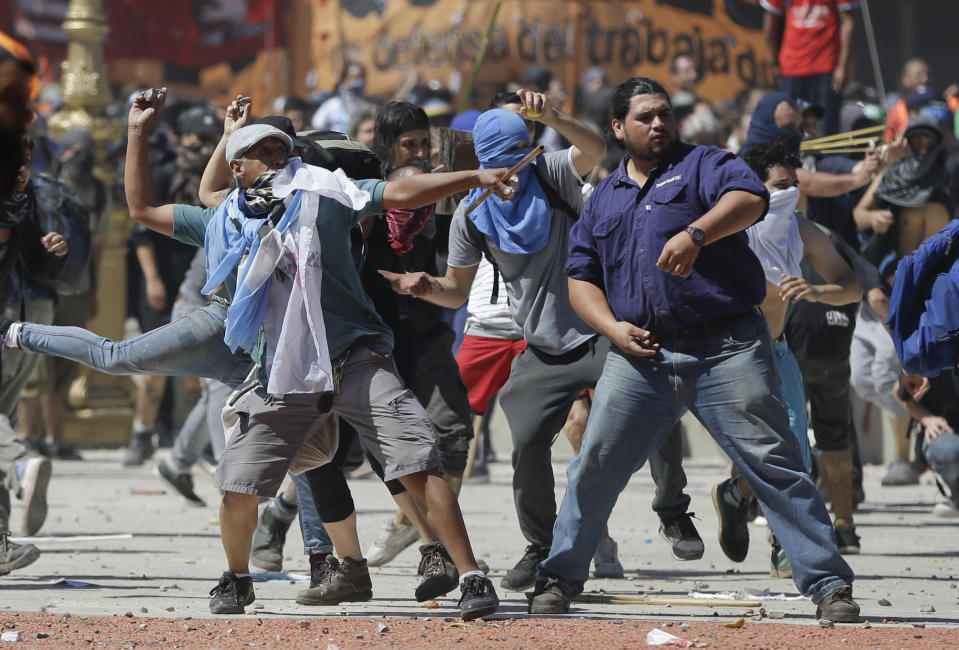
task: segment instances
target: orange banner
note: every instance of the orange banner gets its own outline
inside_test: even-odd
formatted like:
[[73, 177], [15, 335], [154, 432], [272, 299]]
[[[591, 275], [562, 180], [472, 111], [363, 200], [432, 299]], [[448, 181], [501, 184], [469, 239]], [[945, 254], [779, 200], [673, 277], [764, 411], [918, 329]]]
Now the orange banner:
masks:
[[[651, 76], [669, 85], [669, 67], [676, 54], [690, 54], [697, 62], [703, 78], [697, 92], [706, 99], [732, 98], [737, 92], [767, 79], [761, 23], [763, 11], [755, 0], [503, 0], [478, 79], [475, 103], [481, 106], [488, 96], [507, 82], [521, 79], [524, 69], [531, 65], [542, 65], [569, 86], [576, 84], [586, 68], [601, 66], [615, 84], [635, 75]], [[435, 79], [453, 88], [465, 86], [487, 30], [497, 0], [321, 0], [313, 9], [313, 65], [320, 88], [332, 89], [345, 59], [367, 67], [368, 93], [389, 96], [414, 74], [422, 83]]]

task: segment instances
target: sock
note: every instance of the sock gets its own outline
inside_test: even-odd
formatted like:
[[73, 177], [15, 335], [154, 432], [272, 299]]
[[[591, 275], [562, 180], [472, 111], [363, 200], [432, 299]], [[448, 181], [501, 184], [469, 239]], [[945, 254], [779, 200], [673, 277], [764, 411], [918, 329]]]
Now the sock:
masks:
[[316, 564], [321, 562], [325, 562], [330, 553], [325, 552], [323, 553], [313, 553], [309, 555], [309, 562], [311, 567]]
[[234, 576], [238, 579], [246, 578], [250, 578], [251, 577], [251, 573], [247, 572], [245, 573], [234, 573]]
[[132, 423], [132, 436], [139, 436], [148, 435], [152, 434], [152, 428], [145, 425], [139, 416], [135, 416]]
[[272, 514], [280, 521], [284, 523], [290, 523], [296, 517], [298, 509], [296, 504], [292, 504], [285, 500], [282, 495], [277, 495], [271, 503]]
[[348, 559], [354, 562], [360, 562], [364, 559], [362, 555], [358, 555], [354, 556], [350, 556], [343, 559]]
[[486, 575], [483, 571], [476, 569], [478, 570], [471, 571], [464, 573], [459, 576], [459, 581], [460, 585], [463, 585], [466, 578], [475, 576], [482, 577], [486, 577]]
[[27, 457], [13, 461], [15, 474], [18, 480], [22, 479], [25, 472], [26, 466], [28, 461]]

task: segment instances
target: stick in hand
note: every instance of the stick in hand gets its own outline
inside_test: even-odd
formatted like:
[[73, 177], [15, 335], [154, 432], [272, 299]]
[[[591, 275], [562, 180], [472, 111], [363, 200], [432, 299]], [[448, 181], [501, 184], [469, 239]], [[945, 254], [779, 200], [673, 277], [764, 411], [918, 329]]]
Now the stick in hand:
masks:
[[[511, 177], [533, 161], [536, 157], [540, 155], [545, 151], [543, 145], [538, 145], [511, 168], [500, 178], [502, 182], [507, 183]], [[474, 202], [466, 209], [466, 217], [493, 193], [493, 189], [488, 189]]]

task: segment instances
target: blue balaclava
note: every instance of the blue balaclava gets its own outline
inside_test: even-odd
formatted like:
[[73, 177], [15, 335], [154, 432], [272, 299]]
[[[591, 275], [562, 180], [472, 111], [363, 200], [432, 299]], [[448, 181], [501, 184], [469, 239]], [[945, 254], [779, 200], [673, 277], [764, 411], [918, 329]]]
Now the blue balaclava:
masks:
[[[549, 203], [532, 166], [528, 165], [518, 172], [519, 185], [512, 200], [503, 200], [494, 194], [477, 207], [469, 216], [480, 231], [489, 237], [498, 248], [507, 253], [525, 254], [534, 253], [544, 248], [549, 239], [551, 215]], [[532, 150], [529, 133], [525, 122], [518, 114], [502, 109], [493, 109], [483, 113], [477, 120], [473, 129], [474, 149], [483, 169], [512, 167]], [[468, 207], [485, 191], [481, 188], [472, 189], [464, 204]], [[507, 151], [512, 146], [518, 143], [527, 143], [521, 147]]]

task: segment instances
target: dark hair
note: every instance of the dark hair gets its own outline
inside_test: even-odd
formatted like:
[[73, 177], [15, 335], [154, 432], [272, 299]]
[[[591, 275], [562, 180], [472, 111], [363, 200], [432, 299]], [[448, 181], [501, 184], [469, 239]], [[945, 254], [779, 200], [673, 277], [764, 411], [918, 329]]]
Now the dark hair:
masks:
[[786, 167], [798, 168], [802, 166], [798, 153], [791, 149], [785, 140], [780, 139], [774, 141], [754, 144], [741, 156], [744, 161], [760, 178], [764, 183], [768, 178], [770, 168], [779, 165]]
[[30, 152], [32, 154], [35, 149], [35, 141], [31, 136], [27, 135], [22, 135], [20, 141], [21, 147], [21, 151], [24, 153]]
[[664, 95], [669, 101], [669, 95], [665, 88], [658, 82], [652, 79], [644, 77], [634, 77], [617, 86], [614, 90], [610, 99], [610, 119], [623, 120], [629, 111], [630, 103], [633, 96], [651, 94]]
[[522, 101], [517, 92], [509, 91], [498, 91], [493, 97], [490, 102], [489, 107], [491, 109], [501, 108], [503, 106], [507, 104], [522, 104]]
[[391, 167], [396, 139], [403, 133], [415, 130], [424, 130], [429, 131], [430, 125], [429, 117], [422, 108], [408, 102], [402, 102], [392, 101], [380, 110], [376, 117], [373, 139], [371, 143], [371, 148], [387, 168]]
[[283, 104], [283, 112], [292, 111], [309, 111], [311, 108], [310, 104], [302, 98], [294, 95], [287, 96]]
[[413, 159], [391, 170], [390, 171], [388, 180], [392, 180], [398, 172], [404, 169], [410, 168], [418, 170], [421, 173], [431, 173], [432, 169], [430, 162], [422, 159]]

